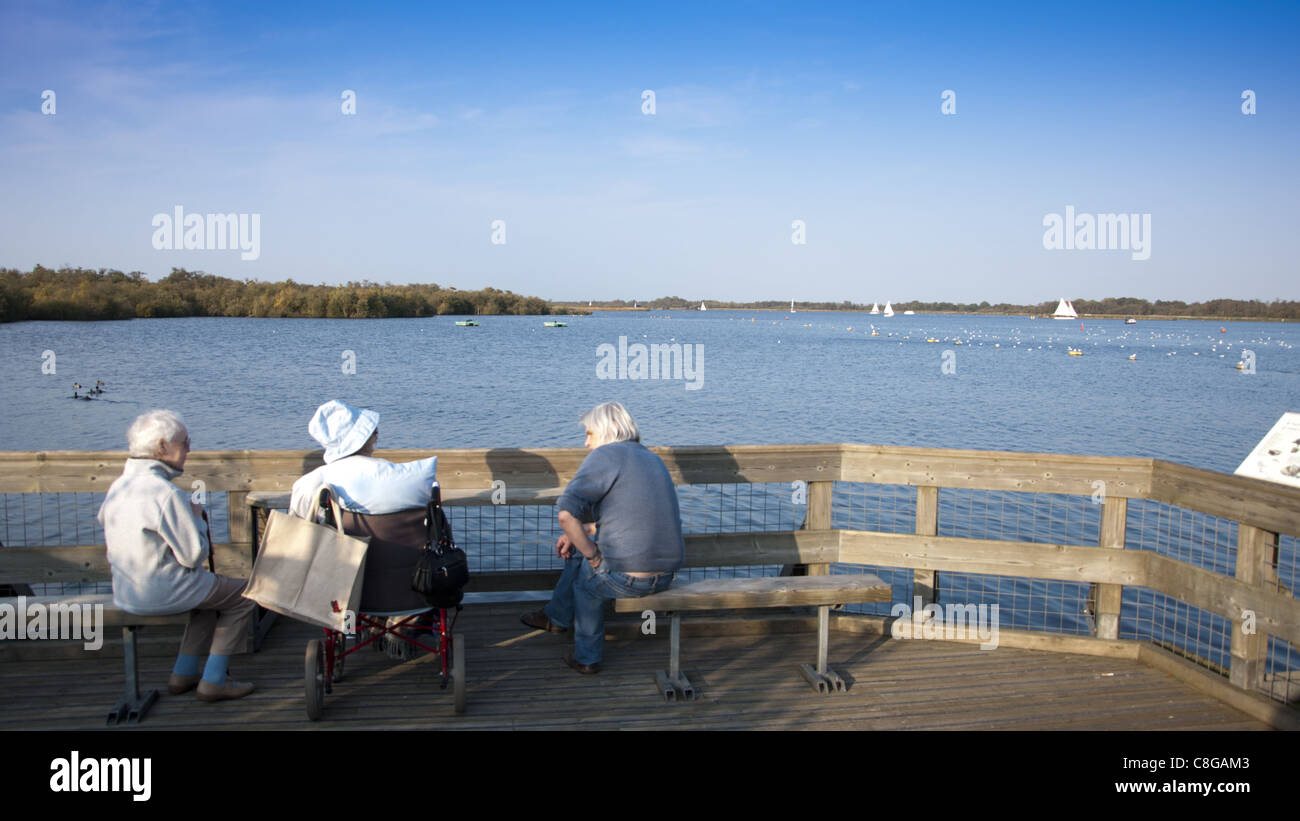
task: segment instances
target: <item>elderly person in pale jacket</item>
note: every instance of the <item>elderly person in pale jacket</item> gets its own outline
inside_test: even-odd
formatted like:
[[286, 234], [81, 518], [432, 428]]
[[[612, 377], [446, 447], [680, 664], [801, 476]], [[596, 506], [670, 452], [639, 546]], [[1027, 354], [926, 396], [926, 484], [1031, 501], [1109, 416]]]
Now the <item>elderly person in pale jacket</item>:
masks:
[[189, 494], [171, 481], [181, 474], [190, 449], [189, 433], [179, 415], [171, 411], [153, 410], [138, 417], [127, 431], [129, 455], [123, 474], [110, 486], [98, 515], [105, 532], [115, 605], [128, 612], [141, 615], [161, 615], [191, 611], [179, 654], [168, 683], [169, 692], [177, 695], [196, 689], [199, 701], [212, 702], [243, 697], [254, 691], [254, 684], [231, 681], [228, 675], [229, 657], [243, 644], [256, 603], [242, 596], [246, 581], [214, 574], [205, 567], [211, 549], [199, 505], [191, 503]]

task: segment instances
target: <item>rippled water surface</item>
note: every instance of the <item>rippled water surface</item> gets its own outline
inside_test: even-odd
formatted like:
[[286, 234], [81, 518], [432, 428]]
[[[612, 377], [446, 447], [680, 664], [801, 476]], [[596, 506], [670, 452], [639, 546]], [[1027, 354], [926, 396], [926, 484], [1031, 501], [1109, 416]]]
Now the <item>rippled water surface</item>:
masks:
[[[125, 428], [136, 414], [153, 406], [177, 409], [188, 421], [196, 448], [314, 448], [305, 426], [317, 404], [334, 397], [381, 412], [381, 447], [496, 447], [580, 445], [579, 415], [600, 400], [620, 399], [638, 419], [647, 444], [789, 443], [842, 441], [921, 446], [1152, 456], [1230, 473], [1284, 411], [1300, 409], [1300, 331], [1295, 324], [1144, 321], [1133, 327], [1116, 320], [1073, 322], [1023, 317], [897, 316], [887, 319], [860, 314], [712, 312], [610, 313], [568, 318], [566, 328], [545, 328], [541, 317], [480, 317], [480, 327], [456, 327], [454, 318], [345, 320], [199, 318], [96, 323], [24, 323], [0, 325], [0, 349], [8, 366], [1, 381], [9, 413], [0, 432], [2, 450], [123, 449]], [[599, 346], [618, 346], [620, 336], [628, 342], [702, 345], [702, 372], [693, 380], [598, 379]], [[93, 402], [71, 400], [73, 382], [91, 384], [105, 380], [109, 391]], [[1254, 352], [1255, 374], [1234, 368], [1246, 350]], [[355, 355], [356, 374], [344, 373], [349, 351]], [[1080, 348], [1084, 356], [1067, 356], [1066, 347]]]

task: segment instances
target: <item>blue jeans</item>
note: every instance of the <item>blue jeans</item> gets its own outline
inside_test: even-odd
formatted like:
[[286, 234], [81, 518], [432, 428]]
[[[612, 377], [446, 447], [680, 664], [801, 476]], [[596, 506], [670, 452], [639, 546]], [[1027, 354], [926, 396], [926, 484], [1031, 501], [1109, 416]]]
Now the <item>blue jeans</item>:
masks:
[[670, 586], [675, 572], [666, 572], [650, 577], [641, 578], [609, 570], [606, 560], [593, 572], [589, 562], [575, 552], [575, 556], [566, 560], [564, 570], [545, 609], [546, 616], [554, 625], [574, 629], [575, 650], [574, 657], [581, 664], [594, 664], [600, 662], [603, 653], [604, 633], [604, 603], [605, 599], [639, 597], [662, 591]]

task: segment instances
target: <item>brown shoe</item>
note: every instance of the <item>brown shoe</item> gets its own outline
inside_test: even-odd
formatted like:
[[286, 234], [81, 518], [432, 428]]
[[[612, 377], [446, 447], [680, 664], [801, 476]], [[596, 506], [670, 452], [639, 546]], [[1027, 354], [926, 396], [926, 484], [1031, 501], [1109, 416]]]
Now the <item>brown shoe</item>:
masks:
[[567, 632], [568, 628], [553, 624], [546, 615], [545, 610], [539, 610], [523, 614], [519, 619], [524, 625], [534, 629], [547, 631], [557, 633], [563, 633]]
[[196, 687], [201, 680], [201, 675], [187, 676], [179, 675], [174, 673], [170, 675], [168, 682], [168, 692], [174, 695], [180, 695], [188, 692]]
[[254, 684], [245, 682], [237, 682], [228, 678], [224, 686], [219, 686], [203, 680], [198, 683], [196, 692], [197, 698], [201, 701], [211, 703], [226, 700], [241, 698], [250, 694], [254, 691]]
[[600, 673], [600, 666], [599, 662], [591, 664], [582, 664], [575, 659], [572, 649], [568, 649], [564, 657], [565, 663], [573, 669], [582, 674], [587, 675], [593, 675]]

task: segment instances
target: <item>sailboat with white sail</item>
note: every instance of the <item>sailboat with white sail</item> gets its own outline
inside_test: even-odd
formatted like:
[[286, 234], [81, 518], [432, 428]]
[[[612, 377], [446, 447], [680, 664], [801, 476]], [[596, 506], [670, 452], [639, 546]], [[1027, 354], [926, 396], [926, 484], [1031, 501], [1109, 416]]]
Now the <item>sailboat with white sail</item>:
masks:
[[881, 312], [879, 307], [877, 303], [873, 301], [873, 305], [869, 313], [873, 315], [877, 315]]
[[1078, 315], [1071, 302], [1067, 301], [1064, 297], [1059, 300], [1058, 306], [1052, 317], [1055, 319], [1077, 319]]
[[883, 309], [882, 316], [886, 317], [890, 317], [894, 316], [894, 311], [892, 308], [892, 304], [887, 300], [885, 308]]

